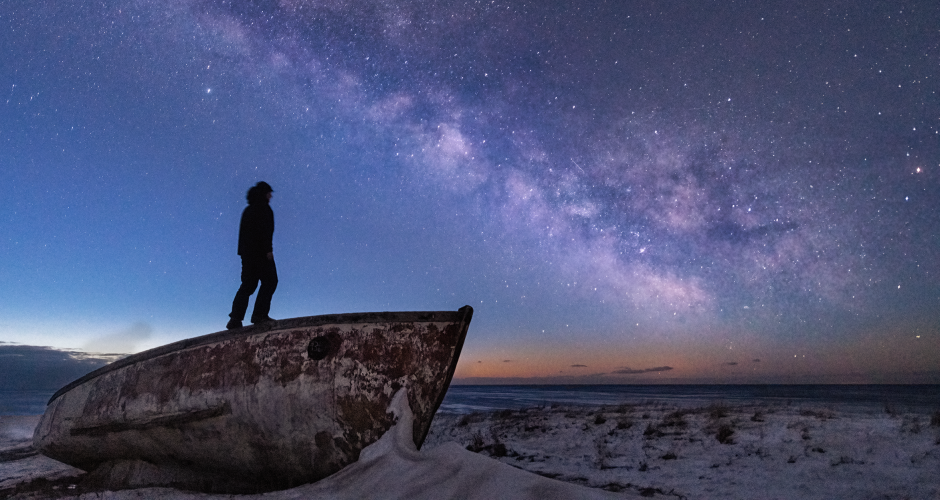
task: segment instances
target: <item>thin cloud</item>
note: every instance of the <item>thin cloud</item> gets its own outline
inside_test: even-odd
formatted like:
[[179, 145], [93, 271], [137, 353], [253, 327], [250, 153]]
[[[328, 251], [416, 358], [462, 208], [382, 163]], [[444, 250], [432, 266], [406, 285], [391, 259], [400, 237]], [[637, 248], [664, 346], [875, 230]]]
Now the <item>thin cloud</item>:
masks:
[[570, 366], [573, 368], [586, 368], [587, 366], [588, 365], [578, 364], [574, 364]]
[[613, 371], [612, 374], [624, 374], [628, 375], [658, 372], [663, 372], [673, 370], [673, 368], [669, 366], [663, 366], [659, 367], [655, 367], [642, 369], [632, 369], [628, 367]]
[[736, 362], [726, 362], [728, 363], [723, 363], [727, 366], [735, 366], [739, 364]]
[[132, 353], [137, 351], [137, 346], [150, 338], [153, 332], [152, 328], [148, 323], [138, 322], [123, 330], [93, 339], [82, 346], [82, 350], [86, 352], [99, 353], [111, 353], [115, 352]]

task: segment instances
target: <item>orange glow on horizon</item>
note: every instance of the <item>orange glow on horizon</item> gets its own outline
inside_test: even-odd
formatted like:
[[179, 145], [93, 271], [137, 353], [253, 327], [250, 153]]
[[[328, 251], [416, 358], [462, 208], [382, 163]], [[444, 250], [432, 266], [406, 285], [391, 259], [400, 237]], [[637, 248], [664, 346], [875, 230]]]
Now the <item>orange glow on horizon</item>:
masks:
[[899, 325], [888, 331], [859, 332], [851, 339], [816, 339], [812, 341], [764, 339], [752, 334], [718, 334], [702, 335], [698, 338], [669, 336], [611, 342], [586, 346], [538, 341], [527, 344], [518, 342], [495, 349], [490, 345], [484, 350], [465, 349], [454, 375], [455, 381], [507, 383], [597, 383], [623, 384], [678, 383], [937, 383], [940, 375], [935, 361], [940, 358], [940, 343], [931, 341], [931, 329], [924, 325]]

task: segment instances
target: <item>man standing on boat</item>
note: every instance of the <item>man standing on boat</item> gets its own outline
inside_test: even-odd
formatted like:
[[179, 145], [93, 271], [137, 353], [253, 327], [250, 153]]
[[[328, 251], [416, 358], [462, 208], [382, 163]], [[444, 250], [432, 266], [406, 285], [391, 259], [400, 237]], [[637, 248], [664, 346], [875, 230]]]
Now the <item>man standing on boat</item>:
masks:
[[270, 185], [262, 181], [249, 189], [247, 195], [248, 206], [243, 212], [240, 223], [238, 247], [238, 253], [242, 260], [241, 283], [233, 302], [230, 320], [226, 325], [227, 329], [240, 328], [248, 306], [249, 298], [254, 292], [260, 280], [260, 286], [251, 318], [253, 325], [273, 321], [269, 316], [270, 303], [278, 282], [273, 253], [274, 214], [269, 204], [273, 191]]

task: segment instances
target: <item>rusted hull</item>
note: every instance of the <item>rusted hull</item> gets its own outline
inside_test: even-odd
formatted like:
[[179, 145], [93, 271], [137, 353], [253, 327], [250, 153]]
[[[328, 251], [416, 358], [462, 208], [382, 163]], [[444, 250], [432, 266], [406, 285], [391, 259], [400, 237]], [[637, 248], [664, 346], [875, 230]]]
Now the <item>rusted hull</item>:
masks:
[[77, 380], [54, 395], [34, 434], [34, 444], [47, 456], [82, 469], [113, 468], [122, 462], [143, 464], [164, 472], [162, 483], [176, 478], [186, 486], [212, 490], [273, 490], [316, 481], [357, 460], [361, 450], [378, 439], [395, 423], [386, 411], [396, 390], [406, 386], [414, 418], [414, 443], [420, 448], [452, 377], [473, 311], [468, 305], [455, 312], [369, 313], [298, 318], [190, 339], [125, 358]]

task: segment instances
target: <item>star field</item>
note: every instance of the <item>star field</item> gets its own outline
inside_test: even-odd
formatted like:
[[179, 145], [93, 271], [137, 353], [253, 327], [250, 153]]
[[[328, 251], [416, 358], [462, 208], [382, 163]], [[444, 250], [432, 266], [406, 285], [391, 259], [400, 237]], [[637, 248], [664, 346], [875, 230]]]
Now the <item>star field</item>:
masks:
[[5, 222], [1, 340], [78, 348], [122, 331], [147, 331], [137, 349], [220, 329], [237, 285], [236, 225], [246, 188], [261, 179], [274, 185], [275, 251], [281, 276], [271, 315], [285, 317], [362, 310], [455, 308], [467, 303], [478, 310], [457, 377], [544, 377], [531, 380], [641, 381], [940, 381], [940, 258], [940, 74], [940, 8], [932, 2], [871, 3], [801, 2], [770, 6], [757, 2], [506, 2], [178, 1], [106, 1], [84, 6], [47, 6], [4, 0], [0, 81], [8, 92], [0, 116], [0, 177], [13, 195], [2, 215]]

